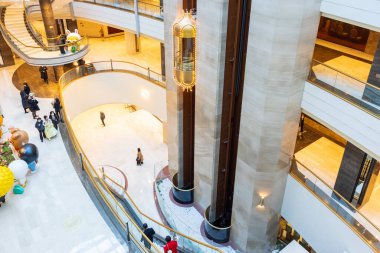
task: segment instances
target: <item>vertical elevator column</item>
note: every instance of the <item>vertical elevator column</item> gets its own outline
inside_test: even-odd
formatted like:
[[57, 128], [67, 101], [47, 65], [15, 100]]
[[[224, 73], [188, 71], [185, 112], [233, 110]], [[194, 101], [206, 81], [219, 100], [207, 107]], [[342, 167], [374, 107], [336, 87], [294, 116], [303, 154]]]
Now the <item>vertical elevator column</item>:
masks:
[[252, 0], [250, 15], [245, 74], [244, 79], [244, 92], [242, 100], [236, 168], [235, 186], [233, 198], [231, 239], [245, 252], [260, 253], [272, 251], [276, 242], [279, 225], [280, 214], [285, 187], [297, 136], [304, 85], [308, 75], [320, 17], [320, 0]]
[[48, 45], [54, 46], [57, 42], [58, 31], [52, 7], [51, 2], [50, 0], [39, 0], [41, 11], [43, 21], [46, 34], [46, 36], [48, 39]]
[[[177, 89], [178, 108], [180, 112], [179, 123], [180, 128], [178, 133], [179, 141], [178, 139], [179, 156], [178, 173], [173, 178], [174, 187], [173, 190], [173, 197], [177, 202], [185, 204], [192, 203], [194, 199], [193, 195], [194, 185], [194, 131], [195, 109], [195, 87], [190, 91], [183, 90], [180, 88]], [[184, 13], [185, 12], [195, 8], [196, 0], [183, 0], [182, 5]]]
[[212, 191], [211, 204], [206, 211], [206, 216], [205, 232], [208, 237], [218, 242], [227, 242], [229, 238], [231, 223], [233, 197], [235, 177], [237, 149], [239, 136], [239, 130], [241, 106], [242, 100], [246, 54], [249, 19], [251, 0], [230, 0], [228, 6], [227, 33], [225, 54], [224, 77], [224, 81], [222, 97], [222, 111], [220, 125], [220, 137], [218, 157], [216, 159], [216, 171], [214, 175]]

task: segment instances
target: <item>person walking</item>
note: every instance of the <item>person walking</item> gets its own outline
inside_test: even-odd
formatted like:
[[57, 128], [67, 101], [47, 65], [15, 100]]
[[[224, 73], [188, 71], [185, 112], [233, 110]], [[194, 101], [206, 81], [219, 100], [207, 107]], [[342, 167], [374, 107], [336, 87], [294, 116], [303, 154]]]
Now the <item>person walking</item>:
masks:
[[143, 236], [142, 235], [141, 241], [144, 242], [144, 246], [150, 250], [151, 249], [151, 245], [153, 242], [153, 237], [155, 233], [154, 229], [152, 228], [148, 228], [148, 226], [145, 222], [143, 225], [143, 232], [145, 235], [149, 240], [149, 241]]
[[53, 124], [54, 128], [58, 130], [59, 119], [55, 112], [54, 111], [50, 111], [49, 118]]
[[137, 159], [136, 157], [137, 166], [141, 166], [143, 163], [143, 159], [144, 161], [143, 155], [140, 148], [137, 148]]
[[47, 68], [46, 66], [42, 66], [39, 68], [41, 80], [42, 78], [47, 85], [48, 83], [48, 77]]
[[177, 246], [178, 248], [178, 244], [176, 240], [172, 240], [170, 236], [166, 236], [165, 241], [167, 242], [165, 246], [164, 247], [164, 253], [178, 253]]
[[23, 84], [23, 89], [28, 96], [30, 95], [31, 90], [29, 86], [25, 80]]
[[29, 108], [32, 113], [34, 119], [35, 119], [39, 116], [36, 115], [36, 112], [40, 110], [39, 106], [38, 105], [39, 102], [34, 98], [34, 94], [32, 93], [31, 92], [28, 100], [29, 106]]
[[26, 90], [21, 90], [20, 93], [21, 100], [23, 108], [25, 113], [28, 113], [27, 109], [30, 107], [28, 100], [29, 98], [28, 94], [24, 91]]
[[105, 120], [105, 116], [104, 112], [100, 112], [100, 119], [102, 123], [103, 127], [105, 127], [106, 126], [104, 120]]
[[45, 131], [44, 132], [45, 128], [45, 127], [44, 123], [40, 117], [38, 117], [36, 122], [35, 125], [36, 128], [39, 132], [39, 136], [42, 143], [43, 141], [43, 139], [46, 138]]
[[57, 116], [60, 122], [61, 121], [63, 124], [63, 118], [61, 112], [62, 107], [60, 102], [59, 98], [55, 98], [52, 103], [52, 105]]

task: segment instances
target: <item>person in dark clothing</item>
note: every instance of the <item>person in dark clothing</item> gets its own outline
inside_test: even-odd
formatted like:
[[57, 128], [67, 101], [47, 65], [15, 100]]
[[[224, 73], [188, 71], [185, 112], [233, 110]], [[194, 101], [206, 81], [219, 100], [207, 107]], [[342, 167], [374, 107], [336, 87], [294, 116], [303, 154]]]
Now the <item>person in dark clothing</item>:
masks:
[[137, 166], [141, 166], [143, 163], [143, 159], [144, 161], [143, 155], [140, 148], [138, 148], [137, 151], [137, 159], [136, 157]]
[[29, 96], [29, 95], [31, 91], [29, 86], [26, 81], [25, 83], [24, 81], [23, 85], [23, 89], [28, 96]]
[[39, 134], [41, 142], [43, 142], [43, 139], [46, 138], [45, 131], [44, 132], [45, 128], [45, 127], [44, 123], [41, 118], [38, 117], [36, 122], [35, 125], [36, 128], [39, 132]]
[[103, 126], [105, 127], [106, 126], [104, 120], [105, 120], [105, 116], [104, 112], [100, 112], [100, 119], [102, 123]]
[[54, 128], [58, 130], [59, 119], [55, 112], [53, 111], [51, 111], [49, 115], [49, 118], [52, 122], [54, 126]]
[[28, 99], [29, 97], [24, 90], [21, 90], [20, 93], [21, 100], [23, 108], [25, 113], [29, 113], [28, 112], [27, 110], [30, 106], [28, 102]]
[[5, 196], [6, 195], [0, 197], [0, 208], [3, 202], [4, 204], [6, 201]]
[[66, 40], [65, 36], [61, 36], [61, 37], [58, 42], [59, 47], [61, 55], [62, 54], [66, 54], [65, 48]]
[[170, 236], [166, 236], [165, 241], [167, 242], [165, 246], [164, 247], [164, 253], [168, 253], [170, 251], [172, 253], [178, 253], [177, 246], [178, 248], [178, 244], [177, 241], [173, 240], [172, 241]]
[[45, 82], [46, 83], [48, 84], [48, 78], [47, 67], [45, 66], [40, 66], [39, 71], [40, 71], [40, 75], [41, 79], [43, 79]]
[[52, 105], [57, 116], [60, 121], [63, 122], [63, 118], [61, 112], [62, 107], [60, 102], [59, 98], [55, 98], [53, 102], [52, 101]]
[[152, 228], [148, 228], [147, 224], [145, 222], [143, 225], [143, 232], [145, 235], [149, 240], [149, 241], [143, 236], [142, 235], [141, 241], [144, 242], [144, 246], [149, 249], [151, 249], [151, 243], [153, 243], [153, 237], [155, 233], [154, 229]]
[[30, 95], [28, 100], [29, 106], [29, 108], [32, 113], [34, 119], [35, 119], [39, 116], [36, 115], [36, 112], [40, 110], [39, 106], [38, 105], [39, 102], [34, 98], [32, 94], [33, 94], [32, 92], [31, 95]]

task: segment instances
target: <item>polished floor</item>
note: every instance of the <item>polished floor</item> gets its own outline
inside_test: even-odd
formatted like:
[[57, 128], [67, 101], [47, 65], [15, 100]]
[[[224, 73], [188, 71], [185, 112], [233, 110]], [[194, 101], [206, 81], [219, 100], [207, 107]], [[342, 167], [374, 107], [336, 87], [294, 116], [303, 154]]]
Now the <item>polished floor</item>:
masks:
[[[154, 200], [153, 184], [155, 176], [154, 168], [156, 163], [167, 159], [167, 145], [163, 142], [162, 135], [162, 123], [149, 112], [142, 110], [130, 113], [124, 104], [109, 104], [96, 107], [80, 114], [71, 121], [73, 129], [86, 154], [95, 166], [100, 165], [110, 165], [121, 169], [127, 177], [128, 181], [128, 192], [142, 212], [159, 221], [163, 222], [156, 207]], [[141, 148], [144, 158], [144, 163], [141, 167], [136, 165], [137, 147]], [[102, 127], [99, 115], [100, 111], [104, 112], [106, 116], [105, 123], [107, 127]]]
[[[18, 65], [0, 69], [0, 102], [5, 118], [3, 130], [11, 126], [17, 127], [26, 130], [29, 134], [30, 142], [37, 145], [40, 155], [37, 173], [28, 176], [28, 184], [23, 195], [15, 195], [11, 192], [7, 196], [7, 203], [0, 208], [1, 225], [0, 230], [0, 252], [9, 253], [31, 253], [48, 252], [57, 253], [92, 252], [96, 253], [105, 252], [128, 252], [128, 248], [120, 243], [102, 218], [80, 181], [66, 152], [62, 139], [59, 134], [55, 139], [41, 143], [38, 137], [38, 133], [34, 126], [35, 122], [30, 114], [25, 114], [21, 106], [18, 90], [14, 87], [11, 80], [13, 73]], [[51, 99], [45, 99], [39, 98], [41, 110], [38, 114], [42, 116], [51, 110]], [[8, 138], [9, 134], [5, 134], [4, 138]]]

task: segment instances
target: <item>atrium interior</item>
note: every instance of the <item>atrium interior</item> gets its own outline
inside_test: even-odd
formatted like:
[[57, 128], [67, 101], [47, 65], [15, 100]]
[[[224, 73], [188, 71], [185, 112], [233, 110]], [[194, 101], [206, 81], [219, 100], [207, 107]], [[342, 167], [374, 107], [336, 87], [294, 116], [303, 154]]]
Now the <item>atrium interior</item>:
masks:
[[135, 253], [367, 253], [380, 251], [380, 2], [376, 0], [270, 0], [0, 0], [0, 253], [83, 253], [127, 252]]

